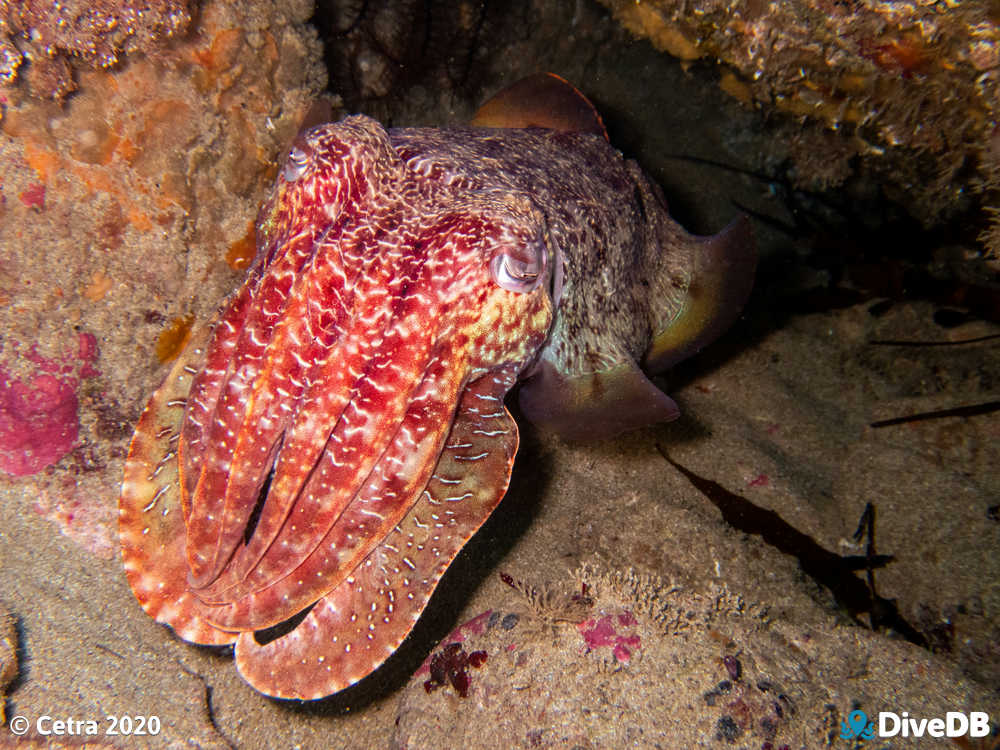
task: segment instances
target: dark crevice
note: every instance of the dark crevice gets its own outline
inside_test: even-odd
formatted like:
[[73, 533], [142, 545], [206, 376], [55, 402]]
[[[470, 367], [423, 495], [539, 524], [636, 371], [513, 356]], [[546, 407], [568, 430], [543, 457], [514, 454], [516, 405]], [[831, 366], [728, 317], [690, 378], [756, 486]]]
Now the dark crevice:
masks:
[[[817, 192], [796, 187], [791, 164], [779, 165], [768, 173], [695, 156], [673, 154], [665, 157], [748, 177], [766, 185], [783, 207], [786, 219], [733, 200], [735, 207], [754, 218], [757, 224], [792, 241], [793, 247], [766, 259], [758, 270], [758, 289], [769, 289], [767, 308], [784, 316], [835, 310], [874, 300], [887, 307], [905, 300], [926, 300], [936, 305], [960, 309], [936, 311], [934, 321], [946, 329], [973, 320], [1000, 321], [1000, 286], [997, 275], [981, 260], [960, 260], [941, 255], [941, 248], [957, 245], [975, 246], [988, 218], [974, 201], [958, 200], [929, 227], [924, 216], [914, 215], [899, 204], [880, 182], [860, 173], [836, 190]], [[804, 282], [795, 280], [806, 269], [825, 273], [827, 281], [802, 288]]]
[[[797, 558], [803, 571], [816, 581], [830, 590], [839, 605], [856, 620], [860, 615], [867, 613], [874, 629], [884, 628], [896, 632], [910, 642], [926, 648], [928, 644], [922, 634], [905, 620], [893, 601], [878, 596], [874, 589], [874, 570], [883, 567], [894, 559], [891, 555], [875, 555], [873, 538], [874, 512], [866, 510], [861, 531], [869, 533], [867, 555], [840, 556], [823, 548], [810, 537], [789, 524], [773, 511], [761, 508], [713, 481], [699, 476], [671, 459], [663, 447], [657, 445], [660, 454], [718, 508], [729, 525], [745, 533], [757, 535], [781, 552]], [[869, 583], [855, 576], [856, 570], [865, 570]]]
[[314, 602], [304, 609], [287, 619], [271, 627], [254, 631], [254, 639], [258, 645], [263, 646], [286, 635], [296, 628], [305, 618], [311, 611], [317, 602]]
[[275, 462], [273, 462], [265, 480], [260, 489], [256, 503], [247, 521], [243, 536], [244, 545], [248, 545], [254, 533], [259, 521], [264, 505], [266, 501], [275, 472]]
[[222, 730], [217, 720], [213, 703], [213, 688], [203, 675], [188, 668], [180, 663], [180, 667], [183, 672], [199, 680], [202, 685], [204, 690], [202, 708], [204, 717], [206, 721], [212, 728], [220, 739], [232, 750], [236, 750], [237, 746]]

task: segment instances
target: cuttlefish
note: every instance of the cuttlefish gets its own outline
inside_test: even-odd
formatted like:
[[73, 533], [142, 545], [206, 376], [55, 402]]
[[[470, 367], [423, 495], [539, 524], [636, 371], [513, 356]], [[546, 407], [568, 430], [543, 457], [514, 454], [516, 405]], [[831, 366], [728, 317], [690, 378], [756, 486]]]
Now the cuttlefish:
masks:
[[503, 400], [517, 382], [520, 412], [542, 428], [573, 438], [609, 435], [679, 415], [676, 404], [647, 378], [700, 349], [736, 319], [751, 287], [756, 254], [746, 218], [711, 237], [691, 236], [670, 218], [661, 192], [638, 167], [609, 145], [600, 117], [581, 94], [556, 76], [538, 75], [514, 85], [482, 108], [469, 128], [385, 128], [365, 115], [307, 129], [297, 137], [257, 221], [257, 255], [243, 285], [226, 301], [212, 324], [194, 334], [139, 419], [127, 460], [120, 502], [120, 535], [124, 567], [133, 592], [146, 612], [188, 642], [234, 645], [238, 671], [257, 691], [281, 698], [314, 699], [336, 693], [376, 670], [407, 637], [448, 565], [497, 506], [506, 490], [518, 444], [518, 429]]

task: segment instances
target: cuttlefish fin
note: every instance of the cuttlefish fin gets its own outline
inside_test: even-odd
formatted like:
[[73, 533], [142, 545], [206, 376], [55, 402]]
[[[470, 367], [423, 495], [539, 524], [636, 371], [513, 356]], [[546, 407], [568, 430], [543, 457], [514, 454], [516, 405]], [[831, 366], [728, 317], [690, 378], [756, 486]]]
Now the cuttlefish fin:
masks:
[[690, 280], [681, 308], [657, 323], [652, 342], [642, 360], [644, 370], [651, 373], [659, 373], [692, 355], [721, 335], [739, 316], [752, 288], [756, 261], [756, 250], [749, 219], [741, 215], [716, 235], [690, 238], [696, 244]]
[[[680, 304], [662, 304], [669, 313], [654, 321], [652, 341], [642, 360], [642, 370], [626, 352], [606, 350], [593, 357], [607, 364], [582, 374], [561, 372], [554, 363], [543, 357], [522, 384], [519, 393], [519, 405], [525, 416], [536, 425], [571, 440], [602, 439], [653, 423], [675, 419], [679, 414], [677, 404], [648, 379], [644, 372], [659, 373], [693, 354], [716, 338], [735, 321], [748, 297], [753, 283], [756, 255], [749, 220], [741, 216], [718, 234], [705, 237], [685, 236], [681, 246], [691, 259], [688, 283]], [[672, 268], [664, 263], [664, 273]]]
[[536, 425], [571, 440], [601, 439], [653, 423], [672, 420], [679, 416], [679, 410], [675, 402], [653, 384], [627, 355], [622, 355], [614, 365], [592, 373], [570, 376], [562, 374], [548, 361], [542, 360], [536, 372], [521, 385], [518, 403], [525, 416]]
[[197, 613], [197, 603], [187, 588], [188, 570], [185, 549], [185, 527], [182, 509], [177, 454], [178, 440], [192, 379], [203, 364], [210, 328], [205, 327], [194, 333], [162, 385], [149, 401], [137, 425], [126, 462], [119, 506], [119, 528], [122, 559], [128, 582], [144, 610], [158, 622], [168, 625], [184, 640], [205, 645], [221, 645], [234, 642], [237, 635], [214, 627]]
[[553, 73], [537, 73], [521, 80], [497, 93], [480, 107], [470, 122], [472, 126], [499, 128], [522, 128], [539, 127], [568, 132], [592, 133], [607, 138], [607, 133], [603, 122], [595, 107], [583, 94], [564, 79]]
[[509, 380], [500, 388], [489, 374], [470, 384], [464, 392], [454, 422], [430, 480], [411, 509], [345, 580], [318, 601], [292, 631], [261, 646], [251, 631], [240, 634], [235, 651], [237, 668], [244, 679], [256, 689], [270, 696], [308, 700], [324, 697], [356, 683], [384, 662], [407, 637], [451, 561], [497, 506], [506, 491], [518, 442], [517, 427], [502, 402]]

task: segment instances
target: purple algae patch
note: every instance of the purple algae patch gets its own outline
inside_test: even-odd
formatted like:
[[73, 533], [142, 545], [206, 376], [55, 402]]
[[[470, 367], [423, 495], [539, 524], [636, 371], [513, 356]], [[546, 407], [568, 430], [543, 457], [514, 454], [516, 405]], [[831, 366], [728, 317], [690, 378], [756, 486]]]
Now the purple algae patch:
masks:
[[91, 333], [80, 333], [77, 338], [76, 351], [56, 361], [37, 354], [34, 346], [21, 357], [36, 366], [35, 373], [20, 380], [0, 363], [0, 470], [11, 476], [28, 476], [39, 472], [58, 461], [74, 448], [78, 440], [79, 426], [77, 389], [80, 379], [100, 375], [92, 365], [98, 355], [97, 340]]
[[488, 655], [486, 651], [477, 651], [467, 654], [460, 643], [450, 643], [432, 656], [430, 664], [430, 678], [423, 683], [425, 691], [429, 693], [449, 683], [461, 698], [467, 697], [470, 685], [468, 667], [478, 668], [487, 662]]
[[605, 614], [578, 624], [577, 628], [584, 640], [587, 652], [593, 652], [602, 649], [609, 649], [614, 660], [620, 664], [628, 664], [633, 654], [641, 648], [641, 639], [637, 632], [638, 621], [630, 611], [625, 610], [615, 614]]
[[0, 470], [14, 476], [25, 476], [37, 473], [56, 462], [72, 450], [78, 438], [78, 401], [74, 382], [61, 380], [50, 374], [37, 375], [28, 383], [12, 378], [7, 370], [0, 368]]

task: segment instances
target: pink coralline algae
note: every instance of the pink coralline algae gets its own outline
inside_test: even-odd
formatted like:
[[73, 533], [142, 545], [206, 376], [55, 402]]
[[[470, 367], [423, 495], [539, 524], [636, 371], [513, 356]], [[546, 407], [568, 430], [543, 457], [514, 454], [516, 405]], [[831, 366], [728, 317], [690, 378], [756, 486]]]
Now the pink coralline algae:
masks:
[[14, 377], [9, 370], [0, 365], [0, 470], [12, 476], [25, 476], [35, 474], [55, 463], [72, 450], [77, 441], [79, 428], [77, 387], [79, 378], [98, 374], [91, 364], [97, 355], [96, 339], [90, 334], [80, 334], [76, 356], [66, 358], [62, 363], [38, 356], [33, 350], [23, 356], [38, 367], [36, 374], [24, 380]]
[[578, 624], [577, 627], [585, 642], [587, 653], [595, 652], [601, 649], [609, 649], [614, 660], [619, 664], [628, 664], [633, 656], [641, 647], [641, 639], [637, 632], [638, 621], [630, 611], [626, 610], [613, 614], [605, 614]]
[[34, 474], [54, 463], [71, 450], [76, 441], [78, 430], [77, 413], [78, 403], [74, 387], [50, 375], [39, 375], [31, 380], [30, 385], [18, 380], [13, 380], [5, 370], [0, 370], [0, 469], [14, 476], [22, 476]]
[[29, 208], [38, 208], [39, 210], [44, 209], [46, 188], [44, 184], [34, 184], [19, 194], [19, 198], [24, 205]]

